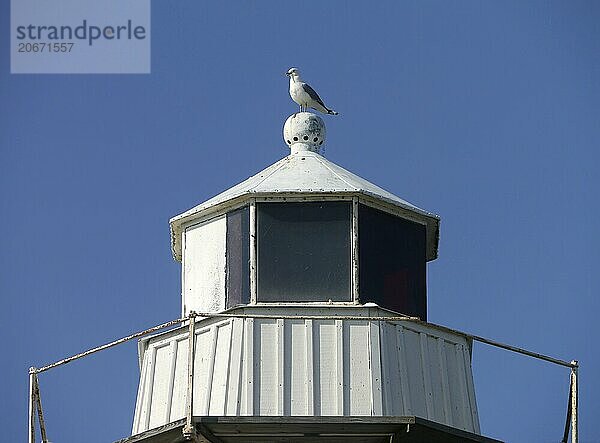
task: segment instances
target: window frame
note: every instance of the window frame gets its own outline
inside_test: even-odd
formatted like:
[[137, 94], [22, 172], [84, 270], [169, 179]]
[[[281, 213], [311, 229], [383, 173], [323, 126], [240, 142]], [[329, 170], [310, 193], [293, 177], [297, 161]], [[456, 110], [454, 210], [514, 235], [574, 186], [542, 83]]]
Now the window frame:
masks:
[[[360, 305], [359, 268], [359, 203], [397, 217], [417, 223], [427, 228], [427, 224], [420, 220], [408, 210], [398, 207], [389, 205], [377, 199], [366, 196], [360, 196], [349, 194], [321, 196], [315, 195], [309, 196], [285, 195], [253, 197], [249, 202], [250, 212], [250, 304], [270, 306], [277, 305]], [[351, 218], [350, 247], [351, 256], [350, 260], [351, 270], [351, 286], [352, 296], [350, 301], [319, 301], [275, 302], [262, 302], [257, 300], [257, 224], [256, 203], [315, 202], [322, 202], [325, 201], [348, 201], [352, 202]]]
[[[357, 273], [358, 259], [356, 252], [357, 241], [355, 239], [355, 235], [357, 231], [357, 225], [355, 221], [357, 215], [358, 201], [356, 197], [346, 195], [328, 196], [321, 196], [315, 195], [301, 197], [295, 196], [254, 197], [250, 202], [250, 304], [259, 306], [312, 305], [330, 305], [353, 306], [359, 303], [356, 290], [358, 283]], [[280, 204], [291, 203], [309, 203], [311, 202], [350, 202], [350, 233], [349, 231], [350, 247], [350, 295], [349, 300], [341, 301], [330, 301], [326, 300], [318, 301], [258, 301], [258, 268], [257, 245], [257, 203], [276, 203]]]

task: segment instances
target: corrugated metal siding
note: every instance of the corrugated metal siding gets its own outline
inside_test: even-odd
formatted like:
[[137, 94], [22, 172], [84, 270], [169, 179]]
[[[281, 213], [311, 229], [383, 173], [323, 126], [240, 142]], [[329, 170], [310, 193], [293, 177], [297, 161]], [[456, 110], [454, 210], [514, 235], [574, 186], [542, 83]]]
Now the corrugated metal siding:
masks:
[[[237, 318], [217, 321], [199, 322], [196, 331], [196, 353], [194, 383], [194, 415], [339, 415], [388, 416], [415, 415], [467, 431], [480, 433], [472, 379], [469, 345], [464, 337], [414, 323], [361, 320], [297, 320]], [[133, 430], [134, 434], [184, 417], [188, 343], [185, 328], [150, 340], [144, 355]]]

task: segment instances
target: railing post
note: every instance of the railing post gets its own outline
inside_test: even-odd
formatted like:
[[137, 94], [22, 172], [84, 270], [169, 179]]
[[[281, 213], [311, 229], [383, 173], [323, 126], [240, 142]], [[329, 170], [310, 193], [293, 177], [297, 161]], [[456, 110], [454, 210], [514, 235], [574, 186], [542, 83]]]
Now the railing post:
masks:
[[186, 399], [186, 423], [183, 429], [183, 435], [186, 440], [195, 440], [196, 436], [196, 430], [193, 421], [193, 397], [195, 348], [195, 321], [196, 313], [192, 311], [189, 315], [188, 360], [187, 394]]
[[571, 376], [571, 439], [572, 443], [578, 443], [578, 362], [575, 360], [572, 361]]
[[35, 428], [35, 401], [34, 397], [35, 393], [35, 373], [36, 369], [34, 367], [30, 367], [29, 372], [29, 396], [28, 407], [29, 411], [28, 424], [28, 439], [29, 443], [35, 443], [35, 435], [36, 437]]

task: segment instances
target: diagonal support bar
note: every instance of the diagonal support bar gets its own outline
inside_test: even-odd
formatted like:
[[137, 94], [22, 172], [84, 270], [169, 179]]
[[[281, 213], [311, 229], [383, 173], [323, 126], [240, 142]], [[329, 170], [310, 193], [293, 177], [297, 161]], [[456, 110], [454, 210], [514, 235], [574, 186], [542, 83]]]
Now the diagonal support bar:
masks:
[[43, 411], [42, 407], [41, 398], [39, 387], [39, 382], [37, 374], [34, 374], [34, 383], [35, 389], [34, 391], [38, 420], [40, 428], [42, 443], [48, 443], [48, 439], [46, 433], [45, 423], [43, 415]]
[[568, 439], [571, 425], [572, 409], [572, 397], [573, 391], [572, 380], [572, 376], [570, 380], [569, 391], [569, 395], [568, 399], [567, 412], [563, 437], [560, 443], [568, 443]]

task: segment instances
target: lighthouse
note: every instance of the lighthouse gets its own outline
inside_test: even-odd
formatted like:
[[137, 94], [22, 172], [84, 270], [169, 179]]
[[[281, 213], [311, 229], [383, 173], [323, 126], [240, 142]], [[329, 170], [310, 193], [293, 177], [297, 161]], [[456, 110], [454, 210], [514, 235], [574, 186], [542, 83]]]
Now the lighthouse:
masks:
[[437, 215], [419, 208], [334, 163], [320, 154], [327, 137], [323, 119], [306, 111], [289, 116], [283, 127], [283, 140], [290, 154], [244, 181], [170, 220], [172, 253], [181, 264], [181, 312], [189, 323], [139, 341], [140, 378], [131, 436], [120, 441], [159, 443], [180, 441], [215, 442], [496, 442], [481, 435], [471, 365], [471, 337], [427, 323], [426, 263], [437, 258], [440, 220]]

